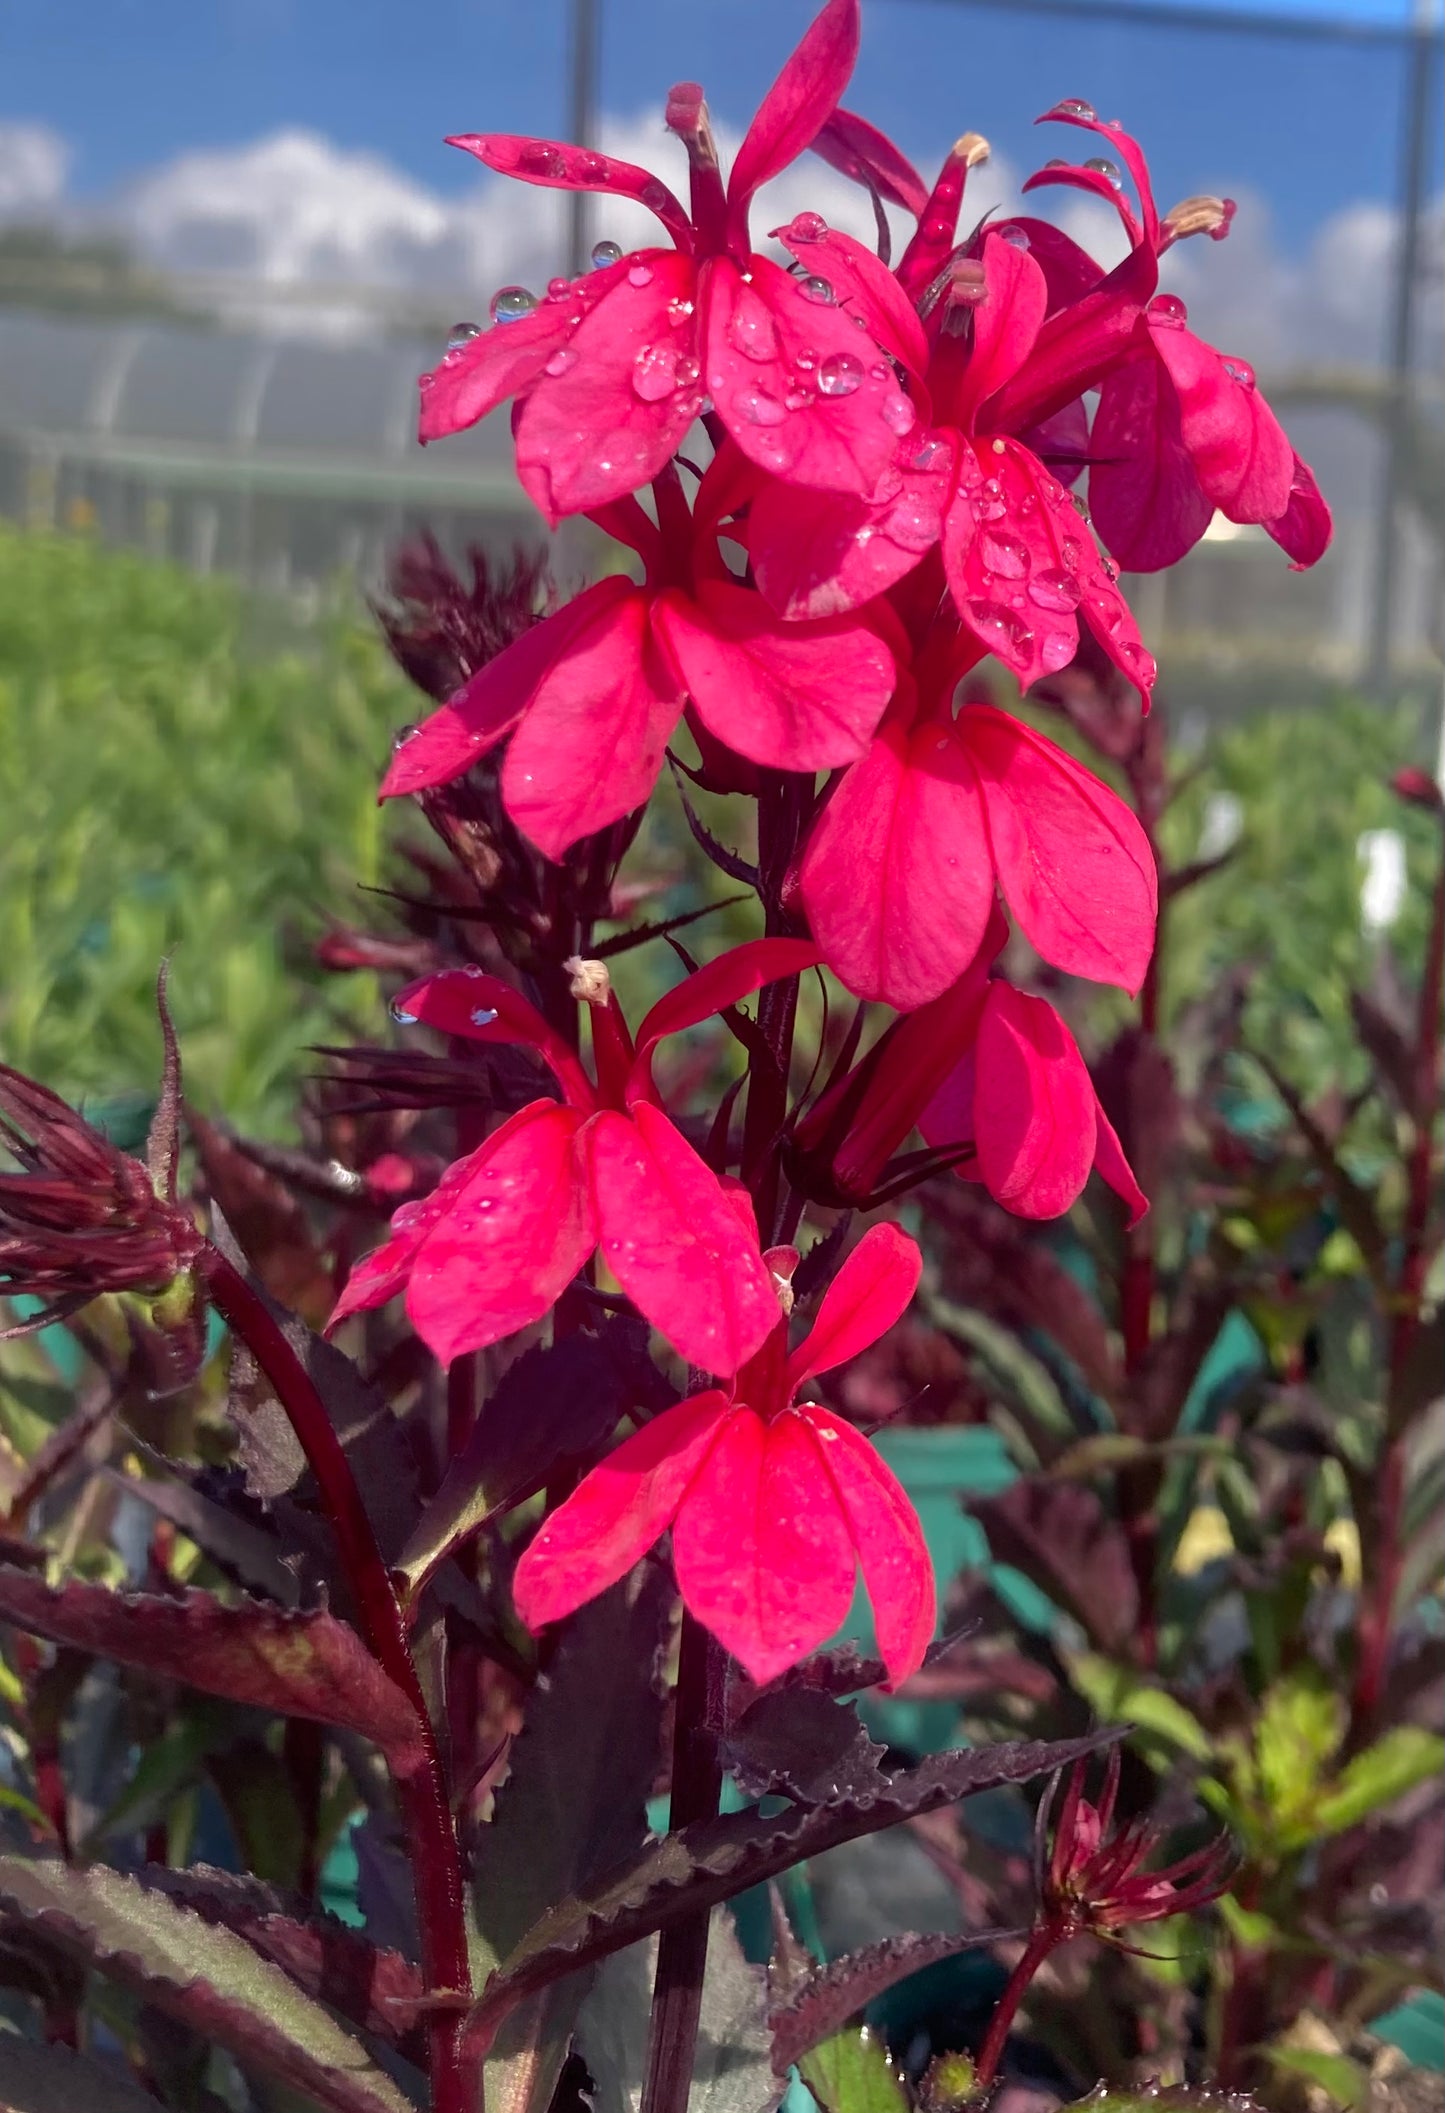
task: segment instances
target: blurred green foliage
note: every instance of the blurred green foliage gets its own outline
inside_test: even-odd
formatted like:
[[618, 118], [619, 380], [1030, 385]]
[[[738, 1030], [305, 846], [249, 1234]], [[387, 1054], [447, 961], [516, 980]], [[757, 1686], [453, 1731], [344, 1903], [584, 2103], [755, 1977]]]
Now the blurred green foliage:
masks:
[[252, 638], [255, 616], [235, 587], [80, 538], [28, 535], [0, 526], [0, 1055], [68, 1095], [91, 1097], [149, 1091], [160, 1066], [153, 991], [159, 958], [173, 951], [171, 1000], [184, 1045], [188, 1086], [198, 1106], [276, 1135], [289, 1127], [300, 1052], [307, 1043], [376, 1020], [373, 979], [324, 977], [309, 967], [304, 943], [323, 913], [357, 914], [356, 885], [378, 879], [385, 835], [374, 792], [392, 730], [415, 710], [413, 697], [360, 621], [325, 623], [286, 646]]

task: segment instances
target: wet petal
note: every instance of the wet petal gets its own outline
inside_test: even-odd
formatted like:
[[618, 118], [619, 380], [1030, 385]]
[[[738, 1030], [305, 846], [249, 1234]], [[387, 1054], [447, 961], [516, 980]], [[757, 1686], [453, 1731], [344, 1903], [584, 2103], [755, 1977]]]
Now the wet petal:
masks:
[[872, 1225], [846, 1259], [823, 1296], [812, 1330], [787, 1361], [790, 1392], [812, 1375], [832, 1369], [872, 1345], [901, 1318], [913, 1296], [921, 1273], [922, 1259], [917, 1244], [892, 1223]]
[[895, 144], [869, 122], [852, 112], [838, 108], [811, 144], [813, 152], [846, 177], [878, 193], [918, 217], [923, 211], [929, 198], [928, 186]]
[[758, 585], [769, 604], [787, 619], [824, 617], [860, 608], [908, 574], [939, 539], [950, 491], [956, 444], [951, 433], [921, 429], [921, 437], [901, 444], [895, 459], [900, 488], [888, 499], [874, 502], [851, 494], [818, 492], [775, 478], [766, 478], [753, 502], [748, 524], [749, 548]]
[[1330, 509], [1320, 493], [1312, 471], [1295, 455], [1289, 502], [1282, 515], [1263, 524], [1267, 532], [1293, 560], [1293, 569], [1306, 569], [1319, 561], [1330, 544], [1333, 524]]
[[589, 149], [550, 140], [496, 133], [451, 136], [446, 143], [466, 151], [497, 172], [543, 187], [604, 193], [629, 199], [652, 211], [684, 249], [691, 249], [693, 232], [688, 213], [665, 184], [645, 169]]
[[378, 1307], [403, 1290], [422, 1245], [470, 1179], [479, 1158], [488, 1147], [484, 1144], [479, 1150], [452, 1163], [429, 1195], [400, 1206], [392, 1217], [388, 1236], [379, 1246], [353, 1266], [326, 1326], [328, 1334], [352, 1313]]
[[867, 246], [839, 229], [815, 227], [818, 216], [804, 213], [774, 233], [809, 275], [825, 282], [835, 305], [861, 317], [874, 341], [899, 360], [915, 376], [922, 376], [928, 362], [928, 343], [920, 318], [897, 278]]
[[747, 207], [754, 193], [807, 150], [836, 108], [856, 64], [861, 29], [859, 0], [828, 0], [778, 74], [751, 123], [735, 158], [727, 189], [734, 232], [745, 232]]
[[819, 949], [809, 940], [765, 937], [736, 946], [689, 975], [656, 1003], [643, 1018], [637, 1034], [637, 1084], [653, 1049], [661, 1039], [697, 1025], [737, 1003], [772, 981], [802, 973], [819, 961]]
[[420, 377], [419, 439], [425, 444], [472, 426], [514, 394], [523, 393], [544, 374], [548, 360], [560, 354], [585, 313], [581, 298], [567, 303], [542, 302], [529, 314], [494, 325], [446, 353], [436, 368]]
[[973, 311], [973, 348], [956, 397], [946, 405], [949, 418], [968, 431], [981, 406], [1016, 375], [1032, 351], [1045, 317], [1048, 290], [1042, 270], [1028, 250], [1019, 248], [992, 232], [985, 239], [981, 258], [987, 295]]
[[574, 1051], [529, 1001], [505, 981], [470, 966], [436, 973], [404, 986], [392, 1001], [392, 1014], [402, 1025], [420, 1024], [445, 1034], [490, 1044], [520, 1044], [533, 1048], [544, 1058], [575, 1104], [590, 1108], [594, 1094]]
[[1154, 324], [1149, 335], [1178, 397], [1181, 436], [1204, 495], [1234, 521], [1255, 523], [1279, 519], [1290, 502], [1295, 457], [1287, 437], [1255, 383], [1252, 369], [1245, 363], [1222, 355], [1180, 325]]
[[1198, 543], [1215, 508], [1202, 490], [1181, 432], [1178, 397], [1161, 361], [1151, 355], [1129, 361], [1104, 380], [1093, 429], [1094, 466], [1090, 470], [1089, 499], [1095, 527], [1120, 567], [1145, 573], [1173, 565]]
[[901, 1485], [874, 1448], [859, 1432], [824, 1408], [809, 1406], [805, 1411], [842, 1507], [873, 1609], [879, 1652], [889, 1673], [888, 1687], [896, 1687], [917, 1670], [933, 1637], [937, 1616], [936, 1593], [932, 1563], [919, 1519]]

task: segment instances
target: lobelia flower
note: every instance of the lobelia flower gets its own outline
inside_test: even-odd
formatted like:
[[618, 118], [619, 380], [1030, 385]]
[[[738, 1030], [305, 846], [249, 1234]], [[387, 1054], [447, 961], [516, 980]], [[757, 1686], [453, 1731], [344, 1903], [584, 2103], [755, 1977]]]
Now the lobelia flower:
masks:
[[451, 141], [503, 174], [546, 187], [600, 192], [642, 204], [658, 218], [676, 246], [621, 253], [608, 242], [593, 252], [600, 268], [576, 281], [554, 280], [540, 303], [518, 287], [493, 297], [494, 327], [457, 344], [422, 384], [421, 438], [426, 441], [473, 424], [509, 397], [518, 398], [515, 438], [518, 479], [549, 520], [603, 506], [649, 482], [672, 457], [710, 395], [720, 420], [752, 462], [824, 490], [871, 493], [916, 416], [889, 363], [835, 304], [827, 283], [795, 277], [751, 249], [747, 212], [754, 193], [807, 150], [835, 109], [857, 60], [860, 0], [828, 0], [762, 102], [724, 185], [700, 88], [683, 83], [668, 96], [667, 124], [687, 149], [691, 171], [690, 212], [661, 181], [638, 167], [574, 146], [504, 134], [463, 135]]
[[634, 1045], [600, 962], [574, 962], [574, 994], [589, 1003], [596, 1084], [566, 1042], [521, 995], [499, 979], [471, 969], [445, 970], [404, 989], [393, 1003], [397, 1017], [485, 1043], [529, 1045], [553, 1071], [563, 1099], [538, 1098], [522, 1108], [472, 1153], [453, 1163], [430, 1196], [395, 1213], [389, 1238], [354, 1269], [332, 1315], [331, 1328], [355, 1311], [380, 1305], [405, 1287], [410, 1321], [440, 1361], [488, 1345], [542, 1318], [596, 1249], [628, 1297], [686, 1359], [708, 1371], [730, 1375], [756, 1352], [778, 1319], [777, 1288], [761, 1254], [746, 1193], [719, 1180], [664, 1113], [650, 1070], [658, 1042], [735, 1004], [762, 985], [814, 965], [817, 950], [804, 941], [774, 939], [743, 944], [687, 978], [644, 1016]]
[[902, 1316], [917, 1284], [922, 1260], [916, 1245], [894, 1226], [876, 1225], [865, 1234], [826, 1292], [810, 1335], [789, 1355], [784, 1319], [730, 1388], [696, 1395], [656, 1417], [615, 1449], [543, 1523], [513, 1576], [517, 1610], [532, 1630], [560, 1619], [622, 1577], [671, 1526], [677, 1582], [686, 1605], [759, 1683], [772, 1679], [824, 1641], [846, 1619], [859, 1569], [873, 1604], [880, 1653], [895, 1686], [918, 1668], [932, 1634], [936, 1612], [932, 1568], [919, 1523], [901, 1487], [863, 1435], [824, 1407], [795, 1398], [808, 1380], [866, 1349]]
[[847, 763], [863, 752], [893, 689], [894, 657], [866, 615], [784, 623], [726, 569], [716, 544], [717, 511], [729, 502], [729, 466], [722, 460], [711, 467], [689, 513], [675, 470], [657, 477], [658, 524], [630, 497], [595, 517], [644, 562], [644, 584], [615, 576], [602, 580], [516, 638], [398, 746], [381, 789], [387, 798], [449, 782], [510, 735], [501, 775], [502, 797], [513, 820], [544, 854], [558, 860], [573, 843], [644, 804], [653, 786], [670, 738], [689, 697], [706, 729], [738, 755], [771, 768], [810, 772]]
[[1223, 1834], [1170, 1865], [1150, 1872], [1143, 1867], [1158, 1838], [1158, 1830], [1145, 1818], [1112, 1832], [1120, 1775], [1119, 1748], [1109, 1752], [1103, 1789], [1096, 1803], [1083, 1796], [1088, 1771], [1081, 1761], [1069, 1771], [1053, 1829], [1053, 1845], [1045, 1858], [1043, 1844], [1058, 1785], [1056, 1777], [1039, 1809], [1036, 1853], [1042, 1929], [1052, 1940], [1049, 1949], [1085, 1932], [1115, 1943], [1119, 1928], [1191, 1912], [1216, 1899], [1226, 1890], [1236, 1859], [1231, 1843]]
[[954, 717], [952, 700], [959, 673], [978, 653], [958, 627], [934, 625], [865, 756], [842, 777], [811, 834], [799, 868], [800, 892], [825, 961], [854, 994], [909, 1010], [943, 994], [963, 972], [982, 944], [998, 888], [1036, 952], [1059, 969], [1137, 991], [1152, 952], [1157, 911], [1157, 871], [1147, 839], [1131, 809], [1085, 768], [1025, 723], [988, 703], [966, 702]]

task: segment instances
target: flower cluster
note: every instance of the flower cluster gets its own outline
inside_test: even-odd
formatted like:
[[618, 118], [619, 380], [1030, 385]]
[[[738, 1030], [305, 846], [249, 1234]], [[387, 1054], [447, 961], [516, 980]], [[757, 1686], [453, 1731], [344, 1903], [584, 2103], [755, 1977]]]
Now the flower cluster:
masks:
[[[557, 864], [645, 805], [682, 721], [710, 790], [759, 794], [759, 876], [775, 861], [767, 932], [687, 976], [631, 1033], [599, 961], [567, 964], [590, 1029], [590, 1073], [567, 1030], [481, 966], [433, 974], [400, 995], [398, 1012], [454, 1039], [530, 1048], [556, 1082], [394, 1216], [390, 1238], [353, 1272], [335, 1319], [405, 1291], [414, 1326], [448, 1360], [538, 1322], [592, 1260], [685, 1360], [722, 1381], [639, 1428], [543, 1524], [517, 1572], [517, 1605], [533, 1627], [555, 1620], [619, 1576], [669, 1527], [683, 1597], [757, 1679], [770, 1678], [837, 1625], [861, 1564], [893, 1678], [917, 1667], [932, 1623], [932, 1590], [915, 1520], [866, 1439], [797, 1390], [897, 1319], [917, 1282], [918, 1251], [892, 1227], [868, 1232], [823, 1299], [812, 1337], [789, 1352], [783, 1297], [801, 1208], [870, 1203], [949, 1166], [1025, 1217], [1059, 1215], [1096, 1169], [1136, 1219], [1146, 1204], [1068, 1028], [1052, 1006], [996, 972], [1014, 927], [1051, 968], [1138, 991], [1154, 944], [1155, 852], [1133, 812], [1104, 784], [989, 693], [986, 661], [1023, 691], [1073, 662], [1084, 630], [1147, 710], [1156, 668], [1117, 582], [1182, 557], [1216, 512], [1264, 527], [1299, 567], [1324, 552], [1330, 515], [1245, 363], [1204, 343], [1159, 279], [1161, 259], [1179, 239], [1228, 234], [1231, 202], [1198, 196], [1161, 215], [1136, 141], [1077, 99], [1045, 113], [1092, 151], [1046, 164], [1024, 187], [1083, 190], [1118, 211], [1128, 252], [1112, 270], [1033, 216], [967, 227], [966, 185], [988, 146], [965, 134], [930, 186], [887, 139], [839, 105], [858, 52], [859, 0], [828, 0], [760, 107], [725, 178], [700, 88], [674, 87], [666, 115], [691, 170], [687, 204], [646, 170], [585, 148], [497, 133], [454, 142], [508, 177], [642, 205], [667, 239], [629, 253], [604, 240], [583, 276], [495, 294], [490, 329], [462, 328], [422, 387], [421, 438], [449, 436], [511, 402], [518, 479], [550, 523], [583, 514], [637, 562], [506, 633], [394, 752], [382, 794], [435, 796], [485, 758], [511, 829]], [[735, 1011], [742, 999], [821, 964], [861, 1003], [853, 1029], [812, 1099], [789, 1109], [786, 1054], [772, 1047], [774, 1109], [731, 1174], [727, 1103], [700, 1148], [652, 1075], [661, 1039]], [[805, 211], [756, 250], [749, 214], [758, 189], [812, 148], [860, 185], [917, 224], [897, 263]], [[762, 840], [768, 786], [797, 825], [781, 849]], [[780, 1223], [758, 1153], [786, 1171], [793, 1215]], [[899, 1015], [860, 1056], [863, 1004]]]

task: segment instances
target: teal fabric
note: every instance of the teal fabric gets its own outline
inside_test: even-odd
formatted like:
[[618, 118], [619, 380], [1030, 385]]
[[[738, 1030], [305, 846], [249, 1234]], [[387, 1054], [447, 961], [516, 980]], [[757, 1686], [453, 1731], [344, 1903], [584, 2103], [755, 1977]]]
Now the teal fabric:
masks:
[[1422, 1991], [1373, 2021], [1369, 2029], [1380, 2038], [1399, 2048], [1409, 2061], [1419, 2067], [1438, 2072], [1445, 2070], [1445, 1995], [1432, 1991]]

